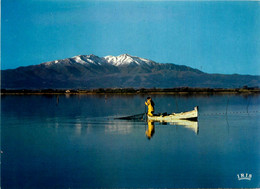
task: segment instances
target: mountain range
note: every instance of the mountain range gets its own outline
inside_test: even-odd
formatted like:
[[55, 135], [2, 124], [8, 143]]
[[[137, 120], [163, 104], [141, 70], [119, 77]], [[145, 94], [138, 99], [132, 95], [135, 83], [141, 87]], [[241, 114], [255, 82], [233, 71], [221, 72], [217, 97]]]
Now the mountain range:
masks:
[[1, 89], [45, 89], [49, 88], [56, 89], [70, 89], [115, 88], [124, 88], [128, 87], [139, 88], [164, 88], [187, 87], [231, 88], [236, 88], [245, 86], [256, 87], [260, 87], [260, 76], [244, 75], [234, 74], [230, 75], [224, 74], [209, 74], [187, 66], [170, 63], [158, 63], [154, 61], [126, 54], [124, 54], [117, 56], [110, 56], [100, 57], [92, 54], [90, 55], [80, 55], [69, 58], [47, 62], [36, 65], [21, 67], [15, 69], [1, 70]]

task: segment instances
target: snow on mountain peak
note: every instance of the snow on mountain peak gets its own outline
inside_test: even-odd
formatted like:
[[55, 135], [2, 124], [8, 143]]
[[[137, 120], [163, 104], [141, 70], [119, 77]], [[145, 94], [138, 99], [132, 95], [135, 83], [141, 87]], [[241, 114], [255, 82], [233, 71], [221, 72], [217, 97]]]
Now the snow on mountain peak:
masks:
[[82, 59], [80, 55], [72, 57], [77, 63], [84, 64], [87, 62], [83, 60]]
[[153, 61], [147, 59], [141, 58], [134, 56], [132, 56], [128, 54], [121, 54], [123, 55], [115, 56], [105, 56], [104, 59], [109, 63], [115, 66], [127, 65], [131, 64], [140, 65], [146, 65], [146, 64], [150, 65]]
[[77, 63], [85, 65], [107, 65], [105, 64], [116, 66], [135, 65], [151, 65], [155, 63], [155, 62], [150, 60], [134, 56], [132, 56], [128, 54], [124, 54], [117, 56], [111, 56], [99, 57], [95, 55], [92, 54], [88, 55], [78, 55], [71, 58], [64, 59], [60, 60], [57, 60], [49, 62], [43, 63], [48, 66], [50, 66], [59, 63], [65, 64], [64, 63], [70, 64]]
[[106, 61], [104, 59], [92, 54], [90, 55], [82, 55], [74, 56], [73, 58], [77, 63], [84, 64], [92, 64], [99, 65], [106, 64]]

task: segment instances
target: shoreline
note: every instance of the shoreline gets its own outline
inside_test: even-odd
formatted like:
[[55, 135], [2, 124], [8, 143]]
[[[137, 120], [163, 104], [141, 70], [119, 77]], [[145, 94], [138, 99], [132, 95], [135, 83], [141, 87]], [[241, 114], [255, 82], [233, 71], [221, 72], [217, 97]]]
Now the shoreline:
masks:
[[39, 89], [1, 89], [1, 95], [111, 95], [115, 94], [124, 95], [149, 95], [147, 94], [160, 95], [223, 95], [227, 94], [238, 95], [250, 95], [254, 94], [256, 95], [260, 94], [260, 88], [244, 88], [246, 87], [240, 88], [196, 88], [182, 87], [180, 88], [175, 88], [159, 89], [155, 88], [151, 89], [143, 89], [145, 88], [140, 89], [126, 88], [112, 88], [102, 89], [104, 88], [96, 89], [85, 89], [87, 90], [81, 89]]

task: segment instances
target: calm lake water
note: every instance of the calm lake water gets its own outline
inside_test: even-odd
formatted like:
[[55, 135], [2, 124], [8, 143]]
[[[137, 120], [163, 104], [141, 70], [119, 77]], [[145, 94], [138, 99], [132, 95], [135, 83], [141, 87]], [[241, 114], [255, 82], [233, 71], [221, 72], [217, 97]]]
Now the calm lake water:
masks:
[[[212, 96], [194, 96], [152, 95], [156, 112], [178, 112], [191, 110], [195, 106], [199, 106], [199, 118], [198, 123], [190, 123], [170, 124], [154, 123], [153, 131], [145, 122], [117, 120], [113, 119], [117, 117], [143, 113], [145, 96], [132, 95], [70, 95], [51, 96], [38, 95], [26, 96], [1, 96], [1, 131], [2, 139], [1, 146], [2, 188], [123, 188], [136, 187], [140, 188], [209, 187], [260, 187], [260, 112], [260, 96], [238, 96], [234, 95]], [[238, 180], [238, 175], [242, 173], [252, 175], [251, 180]], [[150, 139], [145, 135], [150, 132]]]

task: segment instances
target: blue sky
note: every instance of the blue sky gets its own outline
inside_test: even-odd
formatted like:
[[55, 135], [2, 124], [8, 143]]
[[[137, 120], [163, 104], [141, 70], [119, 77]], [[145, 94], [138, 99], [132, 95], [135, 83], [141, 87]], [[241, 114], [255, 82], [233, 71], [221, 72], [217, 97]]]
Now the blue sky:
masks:
[[205, 72], [231, 74], [236, 73], [243, 74], [260, 75], [260, 3], [256, 1], [188, 1], [184, 2], [176, 1], [97, 1], [91, 0], [87, 1], [81, 0], [2, 0], [1, 34], [1, 69], [15, 68], [21, 66], [32, 65], [82, 54], [94, 54], [98, 56], [117, 55], [126, 53], [164, 63], [173, 63], [197, 68]]

